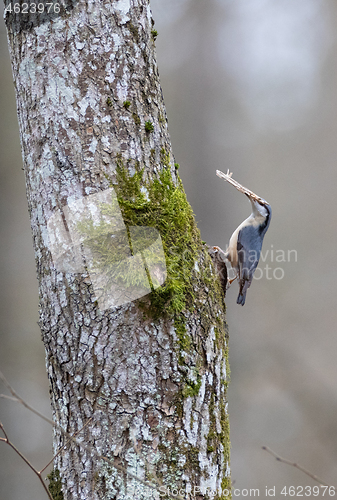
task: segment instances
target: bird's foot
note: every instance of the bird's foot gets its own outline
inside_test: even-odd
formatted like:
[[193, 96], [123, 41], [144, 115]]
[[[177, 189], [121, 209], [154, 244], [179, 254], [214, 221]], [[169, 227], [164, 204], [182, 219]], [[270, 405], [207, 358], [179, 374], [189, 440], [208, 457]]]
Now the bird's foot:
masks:
[[227, 253], [223, 251], [220, 247], [216, 246], [213, 246], [212, 249], [214, 252], [218, 252], [222, 253], [225, 258], [227, 259]]
[[231, 279], [229, 277], [227, 280], [227, 284], [226, 289], [230, 289], [229, 288], [233, 281], [234, 282], [237, 278], [238, 276], [236, 275], [235, 277]]

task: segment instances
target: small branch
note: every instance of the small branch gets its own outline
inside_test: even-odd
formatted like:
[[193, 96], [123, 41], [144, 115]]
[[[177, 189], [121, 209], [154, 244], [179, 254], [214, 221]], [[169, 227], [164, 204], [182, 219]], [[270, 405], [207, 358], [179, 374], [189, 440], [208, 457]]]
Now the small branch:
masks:
[[[69, 438], [67, 442], [63, 445], [53, 457], [46, 465], [44, 468], [39, 471], [32, 465], [29, 461], [14, 445], [9, 439], [7, 434], [2, 423], [0, 421], [0, 428], [6, 438], [0, 438], [0, 441], [4, 442], [10, 446], [20, 457], [30, 468], [38, 477], [48, 495], [49, 499], [54, 500], [53, 499], [42, 477], [42, 474], [45, 470], [62, 451], [70, 442], [74, 440], [75, 437], [93, 420], [92, 416], [74, 435]], [[7, 398], [16, 401], [20, 401], [16, 398]], [[29, 407], [29, 405], [25, 405], [25, 407]]]
[[39, 471], [39, 474], [41, 474], [55, 459], [63, 450], [70, 442], [72, 442], [76, 435], [77, 436], [93, 419], [93, 417], [91, 417], [82, 427], [82, 428], [75, 432], [73, 436], [71, 436], [68, 440], [58, 451], [47, 464], [44, 468]]
[[53, 421], [28, 404], [25, 400], [19, 396], [11, 385], [7, 380], [3, 373], [0, 370], [0, 379], [12, 394], [12, 397], [0, 393], [0, 398], [4, 398], [21, 404], [27, 409], [44, 420], [46, 422], [54, 427], [58, 428], [69, 440], [73, 439], [73, 436], [63, 429], [61, 425]]
[[[13, 397], [0, 394], [0, 396], [21, 404], [26, 408], [60, 431], [65, 436], [68, 438], [67, 443], [63, 446], [61, 448], [49, 463], [40, 472], [41, 473], [68, 444], [70, 441], [93, 453], [97, 458], [106, 462], [121, 472], [125, 473], [131, 478], [156, 491], [160, 485], [145, 481], [131, 473], [124, 467], [115, 463], [115, 461], [101, 455], [99, 455], [94, 446], [88, 443], [84, 444], [75, 439], [75, 436], [79, 431], [72, 436], [62, 428], [60, 424], [54, 422], [26, 403], [16, 392], [0, 370], [0, 378], [11, 393]], [[30, 463], [24, 459], [27, 464], [32, 468], [37, 475], [40, 473], [34, 469]], [[182, 500], [182, 497], [178, 496], [176, 498]], [[92, 417], [91, 417], [84, 427], [88, 424]], [[2, 437], [0, 440], [7, 442]], [[16, 451], [22, 456], [20, 452]], [[1, 427], [3, 431], [5, 430]]]
[[19, 402], [17, 398], [3, 394], [0, 394], [0, 398], [7, 399], [15, 402]]
[[4, 442], [12, 448], [20, 457], [30, 468], [38, 477], [40, 481], [50, 500], [54, 500], [53, 499], [50, 493], [46, 484], [45, 484], [40, 472], [35, 469], [34, 467], [29, 461], [14, 445], [9, 439], [7, 434], [2, 423], [0, 421], [0, 428], [3, 433], [5, 437], [6, 438], [0, 438], [0, 441]]
[[33, 408], [24, 401], [15, 391], [9, 383], [1, 371], [0, 372], [0, 378], [4, 384], [12, 394], [13, 398], [1, 394], [1, 398], [2, 397], [13, 400], [19, 402], [25, 407], [32, 412], [44, 420], [48, 423], [52, 425], [55, 425], [53, 421], [46, 417], [38, 411]]
[[262, 446], [262, 449], [266, 451], [276, 458], [276, 460], [282, 463], [284, 463], [296, 468], [304, 473], [308, 476], [316, 481], [320, 484], [324, 486], [330, 486], [319, 478], [314, 474], [304, 468], [300, 465], [295, 462], [285, 459], [281, 457], [276, 453], [269, 448], [265, 446]]
[[225, 174], [221, 171], [217, 170], [216, 173], [217, 176], [225, 180], [235, 187], [237, 190], [264, 205], [267, 203], [266, 201], [247, 188], [246, 188], [232, 178], [232, 173], [230, 173], [228, 169], [227, 174]]

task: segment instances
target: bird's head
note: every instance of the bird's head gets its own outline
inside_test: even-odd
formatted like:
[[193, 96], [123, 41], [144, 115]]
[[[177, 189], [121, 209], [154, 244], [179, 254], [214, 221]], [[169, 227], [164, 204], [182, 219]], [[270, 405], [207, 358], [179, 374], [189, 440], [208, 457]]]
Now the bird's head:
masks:
[[250, 196], [251, 195], [246, 194], [250, 201], [252, 206], [254, 216], [259, 216], [265, 218], [266, 218], [270, 215], [271, 211], [270, 206], [264, 199]]

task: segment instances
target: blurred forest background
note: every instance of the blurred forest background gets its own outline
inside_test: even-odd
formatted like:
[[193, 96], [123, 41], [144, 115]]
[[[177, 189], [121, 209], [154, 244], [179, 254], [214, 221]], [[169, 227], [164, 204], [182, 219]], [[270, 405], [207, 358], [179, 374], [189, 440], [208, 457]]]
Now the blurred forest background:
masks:
[[[337, 146], [337, 3], [328, 0], [160, 0], [150, 0], [157, 31], [157, 55], [176, 161], [181, 164], [180, 173], [204, 240], [225, 248], [233, 230], [250, 214], [250, 202], [232, 187], [216, 177], [215, 170], [232, 171], [235, 179], [267, 200], [273, 208], [272, 224], [265, 238], [260, 270], [248, 293], [245, 308], [236, 305], [237, 283], [227, 293], [227, 318], [229, 323], [231, 379], [229, 397], [232, 449], [232, 476], [236, 488], [260, 488], [260, 497], [264, 497], [265, 487], [275, 487], [278, 494], [283, 486], [317, 484], [296, 469], [279, 462], [260, 448], [265, 444], [285, 457], [298, 462], [330, 484], [334, 484], [337, 477], [337, 351], [336, 262], [337, 232], [336, 228]], [[50, 415], [47, 377], [45, 373], [44, 350], [38, 326], [38, 294], [21, 156], [13, 86], [4, 23], [0, 23], [0, 283], [0, 367], [20, 395], [45, 414]], [[0, 400], [0, 417], [14, 442], [39, 469], [51, 458], [51, 428], [31, 413], [10, 401]], [[0, 443], [0, 500], [45, 499], [45, 494], [36, 478], [5, 444]]]

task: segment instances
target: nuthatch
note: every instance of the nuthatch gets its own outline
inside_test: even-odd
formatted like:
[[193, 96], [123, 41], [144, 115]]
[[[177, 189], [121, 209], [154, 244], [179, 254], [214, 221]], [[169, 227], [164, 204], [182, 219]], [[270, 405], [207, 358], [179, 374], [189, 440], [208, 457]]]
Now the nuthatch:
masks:
[[225, 256], [229, 261], [236, 272], [236, 276], [232, 280], [228, 280], [228, 285], [238, 277], [240, 290], [237, 300], [238, 304], [244, 305], [247, 291], [251, 284], [253, 276], [259, 261], [264, 236], [269, 226], [271, 218], [271, 207], [266, 201], [238, 183], [231, 176], [228, 169], [227, 174], [217, 170], [216, 174], [231, 184], [248, 197], [252, 205], [252, 214], [245, 220], [238, 227], [231, 236], [227, 250], [224, 253], [218, 246], [213, 249], [223, 252]]

